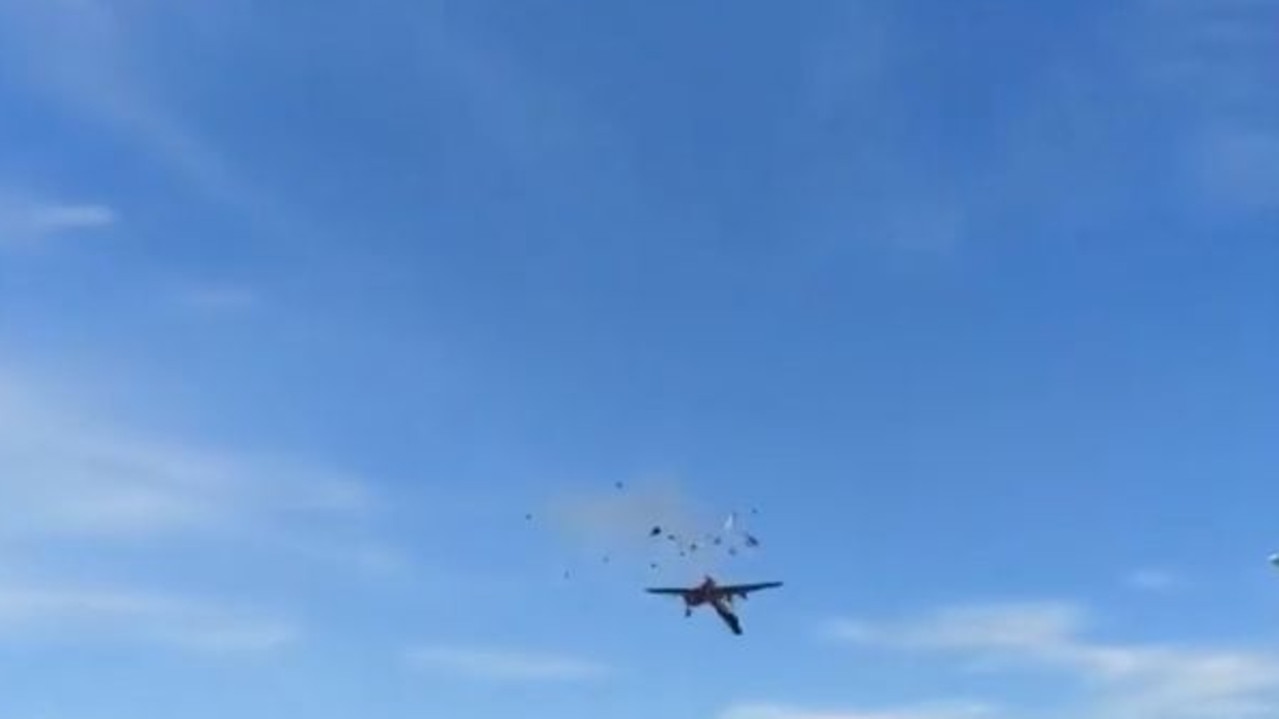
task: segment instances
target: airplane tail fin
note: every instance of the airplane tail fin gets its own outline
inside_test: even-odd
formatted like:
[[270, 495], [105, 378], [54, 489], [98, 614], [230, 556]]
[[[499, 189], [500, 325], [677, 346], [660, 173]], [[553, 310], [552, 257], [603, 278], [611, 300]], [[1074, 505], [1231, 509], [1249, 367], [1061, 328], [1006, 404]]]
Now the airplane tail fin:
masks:
[[735, 635], [739, 635], [743, 634], [739, 618], [733, 612], [717, 603], [715, 606], [715, 611]]

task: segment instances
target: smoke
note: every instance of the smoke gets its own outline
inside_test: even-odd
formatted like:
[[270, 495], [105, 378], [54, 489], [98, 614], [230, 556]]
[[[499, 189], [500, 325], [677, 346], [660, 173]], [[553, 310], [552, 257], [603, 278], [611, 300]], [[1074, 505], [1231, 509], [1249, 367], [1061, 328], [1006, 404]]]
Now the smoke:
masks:
[[567, 492], [551, 499], [545, 515], [551, 527], [572, 547], [589, 555], [591, 560], [640, 568], [651, 576], [689, 576], [714, 572], [728, 557], [729, 538], [724, 535], [722, 544], [715, 544], [711, 538], [721, 535], [729, 509], [717, 508], [713, 510], [698, 502], [676, 481], [667, 477], [646, 477], [638, 480]]
[[621, 551], [651, 546], [650, 531], [658, 526], [664, 535], [668, 533], [693, 536], [708, 525], [704, 517], [700, 517], [693, 501], [675, 481], [664, 478], [647, 478], [634, 482], [559, 495], [551, 501], [548, 516], [553, 526], [569, 541], [591, 551]]

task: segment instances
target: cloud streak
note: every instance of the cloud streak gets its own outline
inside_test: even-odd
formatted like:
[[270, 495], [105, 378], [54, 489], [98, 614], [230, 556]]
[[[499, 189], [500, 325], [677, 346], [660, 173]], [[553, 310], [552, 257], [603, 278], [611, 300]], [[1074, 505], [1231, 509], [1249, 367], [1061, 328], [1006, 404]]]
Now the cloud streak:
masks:
[[1138, 717], [1145, 719], [1236, 719], [1253, 716], [1272, 716], [1279, 711], [1279, 655], [1264, 652], [1165, 644], [1130, 644], [1095, 641], [1085, 635], [1090, 615], [1081, 607], [1064, 601], [976, 605], [947, 608], [913, 620], [883, 623], [836, 621], [826, 627], [830, 636], [859, 645], [964, 658], [968, 667], [988, 671], [1037, 669], [1066, 673], [1085, 683], [1087, 706], [1078, 715], [1103, 718]]
[[8, 188], [0, 188], [0, 248], [8, 247], [15, 248], [40, 245], [57, 236], [68, 233], [103, 229], [115, 224], [118, 218], [115, 210], [104, 204], [89, 202], [73, 202], [53, 200]]
[[[0, 0], [0, 55], [14, 76], [35, 96], [51, 102], [76, 119], [93, 123], [113, 131], [143, 152], [165, 164], [207, 199], [246, 215], [258, 224], [278, 223], [279, 213], [261, 199], [262, 193], [252, 187], [187, 122], [159, 100], [145, 69], [159, 66], [165, 60], [146, 50], [152, 44], [140, 29], [164, 19], [163, 13], [173, 11], [160, 5], [111, 3], [98, 0], [48, 0], [44, 2]], [[163, 37], [170, 37], [184, 26], [171, 24], [163, 29]]]
[[[923, 50], [912, 27], [930, 25], [907, 5], [871, 1], [853, 4], [852, 24], [831, 23], [812, 44], [835, 49], [814, 54], [793, 135], [813, 138], [808, 166], [795, 172], [796, 233], [824, 249], [843, 250], [851, 238], [942, 257], [975, 242], [996, 242], [1000, 235], [1071, 238], [1104, 234], [1145, 202], [1157, 199], [1206, 222], [1233, 220], [1279, 209], [1279, 95], [1273, 91], [1273, 68], [1279, 65], [1279, 49], [1271, 29], [1279, 23], [1279, 3], [1274, 0], [1126, 0], [1084, 8], [1076, 26], [1059, 28], [1052, 42], [1028, 49], [1002, 43], [987, 44], [983, 52], [1006, 53], [993, 69], [971, 65], [960, 55], [952, 65], [915, 63], [953, 41], [948, 28], [940, 45]], [[912, 137], [919, 108], [933, 99], [914, 85], [920, 79], [930, 82], [942, 77], [956, 85], [997, 83], [1004, 89], [979, 111], [990, 114], [985, 128], [961, 144], [966, 159], [958, 165], [946, 161], [950, 153], [920, 152], [943, 128]], [[1025, 16], [1010, 6], [997, 13], [1015, 24]], [[1023, 90], [1017, 76], [1033, 72]], [[954, 109], [938, 106], [939, 117]]]
[[406, 568], [406, 562], [363, 531], [362, 522], [378, 512], [379, 500], [364, 479], [291, 457], [248, 454], [197, 447], [178, 440], [137, 433], [103, 421], [16, 373], [0, 367], [0, 548], [7, 556], [0, 578], [0, 641], [64, 643], [84, 639], [115, 645], [167, 646], [197, 652], [226, 653], [264, 652], [297, 642], [302, 632], [294, 622], [215, 601], [138, 588], [133, 577], [104, 585], [86, 576], [84, 554], [95, 556], [94, 574], [114, 575], [138, 559], [151, 569], [190, 564], [189, 553], [212, 550], [222, 553], [252, 548], [235, 556], [236, 572], [260, 572], [272, 553], [348, 567], [364, 573], [384, 574]]
[[1273, 69], [1279, 61], [1279, 50], [1273, 41], [1273, 28], [1279, 20], [1279, 3], [1272, 0], [1176, 0], [1139, 0], [1134, 3], [1137, 30], [1130, 44], [1136, 49], [1138, 74], [1180, 114], [1186, 134], [1185, 168], [1196, 183], [1199, 193], [1215, 206], [1244, 210], [1279, 208], [1279, 100], [1273, 91]]
[[362, 479], [288, 457], [252, 456], [197, 447], [178, 441], [146, 437], [103, 425], [36, 394], [19, 379], [0, 371], [0, 528], [0, 535], [65, 536], [87, 538], [143, 537], [202, 531], [229, 531], [255, 525], [286, 523], [296, 517], [357, 517], [374, 508], [373, 496]]
[[61, 586], [0, 583], [0, 642], [36, 638], [59, 641], [108, 640], [163, 645], [193, 651], [215, 653], [263, 652], [277, 649], [299, 640], [301, 632], [293, 623], [229, 609], [213, 603], [182, 597], [114, 588]]
[[1137, 570], [1125, 577], [1125, 584], [1130, 588], [1143, 591], [1161, 593], [1167, 593], [1184, 587], [1185, 583], [1184, 578], [1173, 572], [1158, 568], [1151, 567]]
[[475, 679], [499, 681], [534, 682], [573, 682], [599, 679], [610, 673], [609, 667], [597, 662], [558, 654], [509, 648], [450, 645], [417, 645], [406, 652], [406, 659], [410, 667], [418, 671], [438, 672]]
[[981, 719], [998, 716], [999, 712], [993, 707], [978, 703], [954, 703], [875, 709], [824, 709], [804, 708], [792, 705], [764, 703], [743, 703], [729, 708], [721, 714], [719, 719]]

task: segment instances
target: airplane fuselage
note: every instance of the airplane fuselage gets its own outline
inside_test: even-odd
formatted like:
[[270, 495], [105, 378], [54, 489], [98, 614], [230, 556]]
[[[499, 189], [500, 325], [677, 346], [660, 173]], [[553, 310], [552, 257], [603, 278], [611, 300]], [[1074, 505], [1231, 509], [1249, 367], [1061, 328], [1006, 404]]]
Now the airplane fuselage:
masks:
[[685, 617], [690, 616], [695, 608], [702, 606], [709, 605], [722, 617], [734, 624], [736, 623], [735, 617], [727, 619], [733, 615], [731, 594], [723, 592], [711, 577], [706, 577], [703, 583], [685, 592], [682, 597], [685, 604]]
[[713, 602], [720, 597], [720, 593], [716, 591], [717, 587], [713, 579], [708, 576], [701, 585], [691, 589], [683, 595], [684, 600], [687, 606], [692, 607], [696, 607]]
[[721, 619], [727, 624], [734, 634], [742, 634], [741, 624], [733, 610], [733, 598], [739, 596], [744, 599], [749, 592], [779, 586], [781, 582], [770, 582], [747, 584], [718, 585], [710, 576], [706, 576], [701, 584], [688, 588], [648, 588], [649, 593], [653, 593], [679, 596], [685, 604], [684, 613], [686, 617], [691, 616], [696, 607], [710, 605]]

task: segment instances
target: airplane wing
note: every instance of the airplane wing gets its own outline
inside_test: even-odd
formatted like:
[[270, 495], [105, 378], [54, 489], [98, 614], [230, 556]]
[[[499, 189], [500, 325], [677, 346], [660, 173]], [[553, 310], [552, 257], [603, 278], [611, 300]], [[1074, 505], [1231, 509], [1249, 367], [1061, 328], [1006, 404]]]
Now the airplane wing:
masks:
[[732, 596], [746, 597], [749, 593], [765, 589], [783, 586], [783, 582], [776, 581], [747, 584], [731, 585], [725, 585], [718, 587], [719, 591], [727, 595]]
[[658, 587], [656, 588], [647, 588], [645, 591], [652, 594], [673, 595], [685, 595], [689, 590], [685, 588], [672, 588]]

